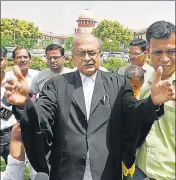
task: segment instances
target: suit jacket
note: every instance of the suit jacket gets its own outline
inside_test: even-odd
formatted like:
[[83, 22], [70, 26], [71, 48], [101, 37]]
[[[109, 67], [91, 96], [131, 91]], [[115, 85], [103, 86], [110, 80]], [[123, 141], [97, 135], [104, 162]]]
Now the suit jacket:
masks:
[[[38, 172], [47, 172], [50, 176], [50, 180], [82, 180], [84, 175], [86, 161], [85, 161], [88, 148], [90, 152], [90, 163], [92, 175], [94, 180], [119, 180], [122, 178], [121, 165], [122, 160], [129, 167], [134, 163], [135, 157], [135, 152], [139, 142], [143, 141], [153, 122], [157, 119], [160, 114], [157, 114], [153, 105], [150, 97], [144, 100], [138, 102], [134, 97], [130, 86], [125, 77], [119, 75], [115, 73], [103, 72], [98, 69], [92, 101], [90, 113], [90, 118], [88, 124], [86, 118], [86, 110], [84, 101], [83, 90], [80, 76], [78, 71], [59, 76], [52, 77], [45, 85], [38, 100], [35, 103], [28, 99], [21, 119], [21, 128], [22, 136], [28, 158], [34, 168]], [[13, 112], [19, 115], [17, 110]], [[147, 123], [147, 128], [144, 127]]]

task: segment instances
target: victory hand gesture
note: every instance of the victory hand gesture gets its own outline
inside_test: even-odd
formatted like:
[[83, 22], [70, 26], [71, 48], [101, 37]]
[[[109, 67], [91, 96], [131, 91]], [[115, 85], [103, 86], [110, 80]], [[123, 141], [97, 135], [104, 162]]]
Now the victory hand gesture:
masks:
[[162, 72], [163, 74], [163, 69], [162, 67], [158, 67], [157, 72], [156, 70], [156, 75], [155, 79], [152, 84], [151, 91], [151, 97], [154, 104], [157, 105], [161, 104], [170, 100], [176, 101], [176, 97], [174, 93], [174, 88], [172, 84], [173, 83], [168, 80], [161, 80]]
[[23, 76], [21, 71], [19, 67], [16, 64], [13, 68], [13, 71], [17, 79], [8, 78], [5, 86], [7, 98], [9, 103], [17, 105], [21, 105], [25, 104], [28, 95], [29, 89], [27, 82]]

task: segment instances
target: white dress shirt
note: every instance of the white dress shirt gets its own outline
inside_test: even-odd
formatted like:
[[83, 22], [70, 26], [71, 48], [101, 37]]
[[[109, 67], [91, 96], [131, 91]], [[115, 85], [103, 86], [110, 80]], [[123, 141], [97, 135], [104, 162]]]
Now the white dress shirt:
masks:
[[[95, 81], [97, 73], [97, 71], [94, 75], [90, 76], [86, 76], [81, 73], [80, 74], [82, 82], [83, 89], [85, 102], [86, 108], [87, 117], [87, 121], [89, 121], [90, 114], [90, 110], [92, 98], [93, 93], [95, 85]], [[84, 176], [83, 180], [93, 180], [90, 167], [89, 151], [88, 149], [86, 163], [86, 167]]]

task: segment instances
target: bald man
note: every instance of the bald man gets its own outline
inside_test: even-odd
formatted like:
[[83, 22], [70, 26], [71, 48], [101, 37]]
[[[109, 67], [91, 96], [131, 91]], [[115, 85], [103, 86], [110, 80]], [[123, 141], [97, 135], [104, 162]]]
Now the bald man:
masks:
[[[101, 44], [97, 38], [92, 35], [79, 35], [74, 40], [72, 50], [73, 62], [78, 70], [67, 74], [52, 77], [44, 86], [37, 100], [32, 102], [28, 96], [29, 90], [26, 80], [22, 75], [19, 68], [15, 66], [13, 69], [18, 81], [10, 79], [7, 82], [6, 87], [8, 100], [13, 105], [13, 113], [21, 119], [21, 131], [26, 152], [31, 164], [37, 172], [44, 172], [50, 175], [50, 180], [122, 180], [122, 160], [126, 167], [126, 170], [130, 169], [133, 164], [135, 151], [137, 146], [138, 140], [142, 141], [145, 136], [143, 133], [149, 131], [148, 127], [163, 113], [162, 104], [158, 111], [158, 105], [172, 98], [172, 89], [167, 81], [167, 86], [159, 79], [162, 73], [162, 69], [158, 69], [157, 75], [152, 87], [152, 95], [144, 100], [138, 101], [134, 97], [129, 83], [126, 78], [116, 73], [104, 72], [99, 69], [102, 56], [102, 51]], [[22, 105], [26, 105], [22, 112]], [[165, 91], [168, 87], [168, 92]]]

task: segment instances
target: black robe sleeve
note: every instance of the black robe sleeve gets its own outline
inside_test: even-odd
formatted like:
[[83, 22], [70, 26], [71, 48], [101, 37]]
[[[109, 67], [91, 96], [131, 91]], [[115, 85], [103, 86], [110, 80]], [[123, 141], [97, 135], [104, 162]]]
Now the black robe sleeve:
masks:
[[44, 172], [48, 174], [49, 174], [50, 169], [49, 161], [49, 157], [51, 152], [53, 133], [53, 128], [55, 124], [55, 121], [58, 120], [59, 114], [57, 111], [57, 91], [55, 82], [51, 80], [49, 80], [45, 85], [42, 90], [39, 97], [41, 97], [34, 102], [29, 98], [28, 98], [24, 108], [23, 112], [17, 108], [13, 108], [15, 116], [19, 118], [21, 116], [20, 120], [22, 137], [26, 152], [28, 158], [30, 162], [34, 169], [38, 172]]
[[137, 147], [142, 144], [150, 130], [154, 121], [159, 119], [160, 116], [164, 114], [163, 105], [161, 105], [160, 111], [156, 111], [156, 107], [153, 103], [151, 97], [151, 96], [143, 100], [137, 101], [135, 97], [133, 95], [130, 84], [127, 81], [122, 88], [120, 94], [121, 110], [121, 116], [123, 120], [122, 125], [123, 130], [122, 133], [122, 159], [127, 168], [131, 167], [135, 161], [135, 156]]

